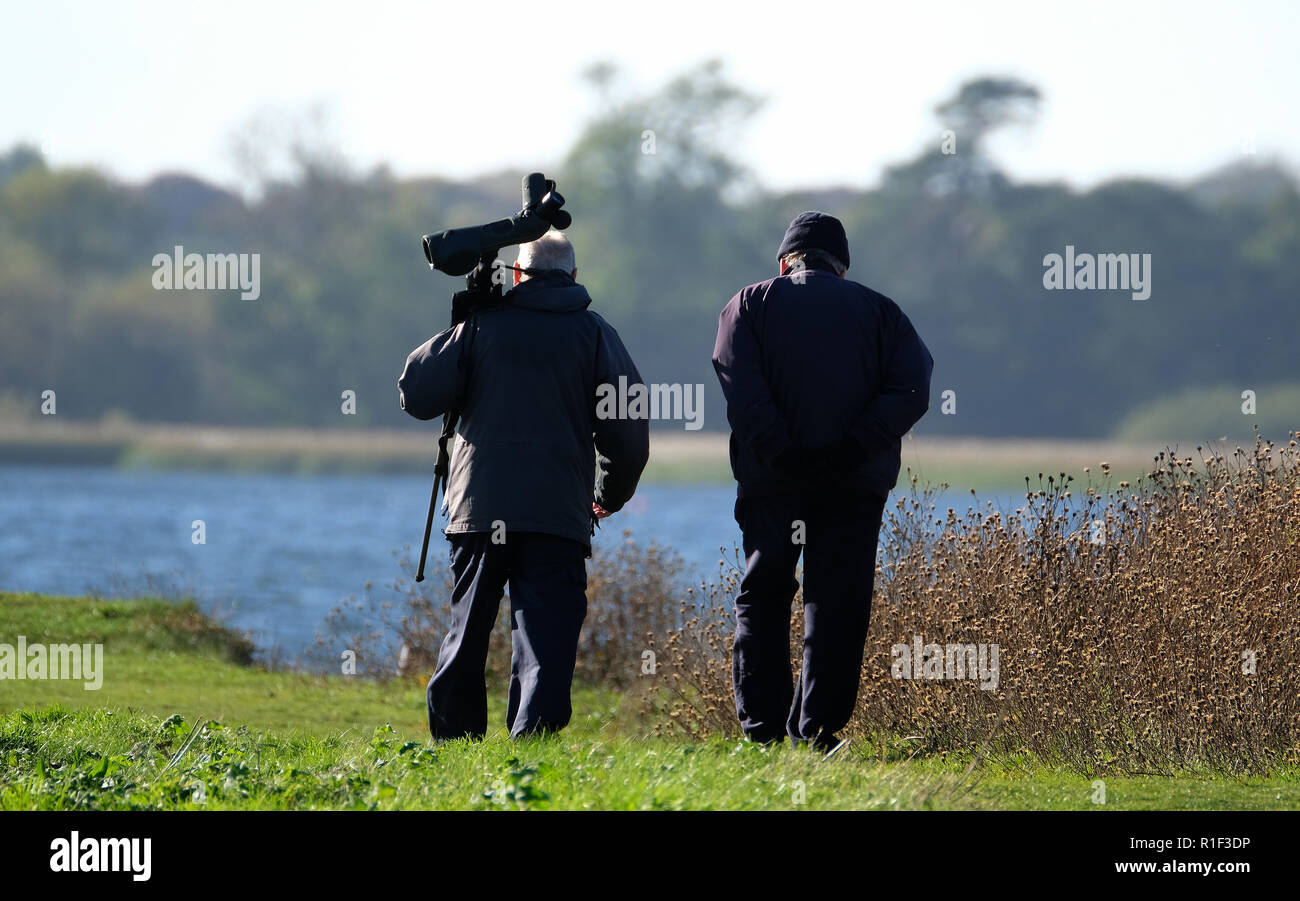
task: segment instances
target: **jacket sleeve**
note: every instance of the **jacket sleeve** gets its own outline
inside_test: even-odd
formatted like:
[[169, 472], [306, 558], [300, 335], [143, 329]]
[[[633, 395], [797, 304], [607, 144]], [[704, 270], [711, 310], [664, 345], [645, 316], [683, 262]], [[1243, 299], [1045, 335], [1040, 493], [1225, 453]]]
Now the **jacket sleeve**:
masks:
[[[594, 440], [597, 467], [594, 501], [611, 513], [621, 509], [633, 495], [648, 460], [649, 450], [649, 423], [647, 418], [631, 419], [596, 415], [595, 420]], [[596, 370], [596, 387], [599, 392], [601, 385], [619, 386], [620, 377], [625, 378], [628, 388], [643, 381], [615, 329], [597, 315], [599, 325]], [[592, 395], [593, 407], [598, 403], [598, 396]]]
[[428, 420], [443, 414], [454, 407], [465, 391], [468, 365], [466, 357], [467, 338], [470, 320], [440, 333], [410, 353], [398, 383], [400, 406], [409, 414], [417, 419]]
[[897, 316], [892, 333], [884, 338], [888, 361], [882, 372], [881, 390], [849, 429], [853, 436], [870, 454], [891, 447], [909, 431], [928, 409], [933, 359], [908, 318], [901, 310], [897, 310]]
[[762, 371], [761, 354], [758, 341], [741, 294], [736, 294], [721, 312], [712, 361], [727, 403], [727, 417], [738, 441], [745, 445], [753, 447], [762, 461], [769, 464], [792, 444], [787, 425], [776, 405]]

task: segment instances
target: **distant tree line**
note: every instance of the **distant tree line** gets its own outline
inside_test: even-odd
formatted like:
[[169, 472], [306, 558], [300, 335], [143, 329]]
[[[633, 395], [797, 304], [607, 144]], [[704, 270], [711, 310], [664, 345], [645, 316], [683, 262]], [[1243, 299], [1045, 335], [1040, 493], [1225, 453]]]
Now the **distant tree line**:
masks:
[[[892, 169], [870, 190], [767, 191], [729, 154], [760, 102], [707, 63], [643, 95], [625, 91], [611, 65], [587, 73], [596, 96], [592, 113], [564, 160], [537, 160], [568, 197], [580, 275], [598, 310], [619, 328], [647, 381], [706, 385], [705, 429], [727, 429], [710, 357], [719, 309], [740, 286], [775, 275], [775, 251], [787, 221], [804, 209], [822, 209], [844, 220], [853, 250], [850, 276], [892, 297], [908, 312], [936, 358], [931, 412], [917, 433], [1026, 436], [1134, 436], [1149, 418], [1183, 438], [1254, 421], [1240, 410], [1242, 391], [1255, 392], [1258, 422], [1275, 431], [1299, 427], [1300, 343], [1300, 191], [1285, 166], [1242, 160], [1186, 185], [1127, 178], [1078, 192], [1062, 184], [1019, 184], [1000, 171], [985, 151], [985, 137], [1012, 122], [1029, 122], [1041, 100], [1034, 86], [994, 77], [971, 80], [937, 110], [934, 143]], [[395, 382], [407, 351], [446, 325], [450, 294], [460, 282], [429, 271], [419, 250], [421, 233], [507, 216], [519, 205], [519, 171], [458, 182], [439, 178], [398, 179], [382, 168], [358, 173], [328, 154], [299, 153], [294, 175], [265, 181], [255, 201], [182, 173], [130, 184], [94, 170], [53, 168], [30, 146], [0, 154], [0, 411], [37, 416], [43, 389], [57, 390], [59, 416], [90, 420], [113, 414], [144, 421], [256, 425], [415, 427], [397, 407]], [[249, 302], [230, 290], [155, 291], [153, 258], [178, 246], [191, 253], [260, 253], [260, 297]], [[1043, 259], [1068, 247], [1080, 253], [1151, 254], [1151, 296], [1133, 301], [1128, 291], [1048, 290]], [[342, 392], [355, 391], [355, 415], [343, 414]]]

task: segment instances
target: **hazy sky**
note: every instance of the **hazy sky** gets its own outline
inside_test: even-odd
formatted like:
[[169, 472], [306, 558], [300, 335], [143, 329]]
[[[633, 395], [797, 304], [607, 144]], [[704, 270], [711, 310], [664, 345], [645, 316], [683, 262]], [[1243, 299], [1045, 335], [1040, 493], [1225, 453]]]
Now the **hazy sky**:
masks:
[[1065, 179], [1082, 187], [1121, 173], [1186, 178], [1242, 156], [1246, 148], [1295, 163], [1300, 156], [1297, 98], [1300, 81], [1300, 2], [892, 3], [541, 2], [526, 3], [364, 2], [14, 2], [2, 0], [5, 28], [0, 149], [22, 140], [35, 142], [55, 164], [92, 163], [134, 180], [161, 170], [185, 170], [234, 185], [239, 173], [230, 144], [249, 124], [300, 121], [311, 107], [322, 109], [340, 150], [359, 167], [386, 161], [399, 174], [468, 175], [507, 167], [523, 171], [556, 162], [575, 136], [593, 101], [578, 74], [594, 60], [616, 60], [636, 87], [651, 87], [706, 57], [721, 57], [731, 77], [768, 101], [750, 127], [736, 135], [735, 154], [769, 186], [867, 185], [887, 166], [940, 139], [932, 108], [965, 78], [986, 73], [1017, 75], [1038, 85], [1046, 95], [1037, 126], [1009, 133], [993, 146], [1005, 167], [1019, 177]]

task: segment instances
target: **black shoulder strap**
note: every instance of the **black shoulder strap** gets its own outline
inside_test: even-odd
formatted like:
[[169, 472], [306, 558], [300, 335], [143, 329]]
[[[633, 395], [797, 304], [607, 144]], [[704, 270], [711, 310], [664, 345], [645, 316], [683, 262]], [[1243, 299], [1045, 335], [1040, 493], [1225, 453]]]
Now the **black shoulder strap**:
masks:
[[[465, 371], [464, 383], [467, 391], [474, 368], [474, 347], [475, 339], [479, 329], [478, 312], [472, 312], [461, 324], [466, 330], [465, 340], [462, 348], [460, 364]], [[465, 393], [463, 392], [456, 400], [456, 408], [463, 411], [465, 402]]]

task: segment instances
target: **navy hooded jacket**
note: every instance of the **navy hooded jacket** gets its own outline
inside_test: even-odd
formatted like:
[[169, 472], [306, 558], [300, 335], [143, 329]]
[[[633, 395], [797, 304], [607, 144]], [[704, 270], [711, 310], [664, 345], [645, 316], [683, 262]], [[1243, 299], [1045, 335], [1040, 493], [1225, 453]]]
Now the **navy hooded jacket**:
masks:
[[860, 445], [867, 458], [832, 483], [836, 494], [887, 496], [898, 478], [902, 438], [928, 409], [932, 357], [902, 310], [889, 298], [865, 286], [820, 269], [807, 269], [745, 287], [721, 311], [713, 361], [727, 404], [731, 462], [740, 497], [797, 493], [807, 485], [774, 467], [775, 458], [790, 447], [823, 448], [851, 436]]

